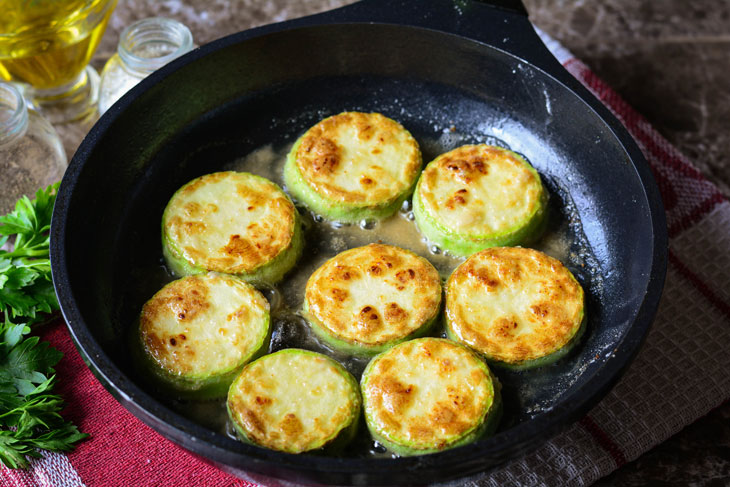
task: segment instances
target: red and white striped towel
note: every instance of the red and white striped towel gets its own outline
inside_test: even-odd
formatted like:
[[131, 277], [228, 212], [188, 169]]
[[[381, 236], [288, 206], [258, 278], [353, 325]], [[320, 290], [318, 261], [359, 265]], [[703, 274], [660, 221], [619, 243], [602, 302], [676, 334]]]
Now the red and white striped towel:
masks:
[[[624, 123], [642, 149], [658, 181], [666, 209], [670, 237], [669, 266], [665, 289], [656, 321], [639, 355], [616, 387], [588, 415], [534, 451], [487, 474], [459, 481], [457, 485], [484, 486], [516, 485], [533, 486], [586, 486], [655, 446], [730, 398], [730, 281], [730, 202], [707, 179], [597, 76], [554, 41], [543, 37], [551, 51], [576, 78], [589, 88]], [[224, 473], [157, 434], [126, 411], [95, 379], [74, 348], [66, 328], [61, 321], [45, 330], [43, 337], [66, 355], [57, 367], [58, 391], [69, 404], [63, 415], [92, 436], [69, 454], [47, 454], [43, 459], [35, 460], [28, 471], [0, 470], [0, 485], [9, 487], [182, 486], [253, 486], [256, 479], [241, 480]]]

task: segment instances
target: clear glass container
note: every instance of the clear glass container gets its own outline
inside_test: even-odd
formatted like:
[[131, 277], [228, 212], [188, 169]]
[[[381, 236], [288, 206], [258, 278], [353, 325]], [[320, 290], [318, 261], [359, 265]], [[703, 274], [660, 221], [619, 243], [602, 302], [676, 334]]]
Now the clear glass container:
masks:
[[34, 110], [29, 110], [21, 93], [13, 84], [0, 82], [0, 214], [5, 214], [15, 209], [15, 202], [24, 194], [32, 199], [39, 188], [46, 187], [62, 178], [67, 166], [67, 159], [60, 138], [51, 124]]
[[125, 93], [154, 71], [194, 48], [192, 34], [186, 26], [174, 20], [156, 17], [141, 20], [131, 24], [122, 31], [116, 53], [107, 62], [102, 72], [99, 99], [99, 114], [101, 115]]
[[0, 0], [0, 79], [29, 85], [32, 89], [26, 90], [26, 99], [31, 101], [45, 119], [54, 124], [66, 123], [94, 117], [98, 102], [99, 74], [88, 64], [97, 48], [118, 0]]

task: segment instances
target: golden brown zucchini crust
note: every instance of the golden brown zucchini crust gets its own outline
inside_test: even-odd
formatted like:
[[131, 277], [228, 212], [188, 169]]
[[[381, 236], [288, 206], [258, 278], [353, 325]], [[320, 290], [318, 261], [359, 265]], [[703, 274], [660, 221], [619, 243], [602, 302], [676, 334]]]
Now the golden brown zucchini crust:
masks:
[[499, 391], [486, 364], [469, 349], [452, 341], [438, 338], [422, 338], [402, 343], [375, 357], [365, 370], [361, 383], [365, 415], [368, 426], [374, 436], [395, 452], [404, 455], [428, 453], [454, 447], [474, 440], [485, 433], [489, 414], [496, 409]]
[[[345, 351], [357, 352], [359, 347], [362, 352], [374, 354], [418, 332], [425, 326], [432, 324], [440, 309], [441, 297], [441, 284], [438, 272], [427, 260], [407, 250], [385, 244], [372, 244], [343, 252], [328, 261], [314, 272], [307, 283], [305, 294], [305, 314], [317, 332], [323, 332], [333, 339], [328, 342], [338, 348], [338, 343], [345, 346]], [[352, 349], [347, 350], [347, 344], [352, 345]]]
[[227, 409], [236, 429], [243, 439], [267, 448], [293, 453], [297, 453], [317, 449], [335, 442], [342, 442], [351, 439], [357, 427], [361, 405], [359, 389], [356, 381], [340, 364], [322, 354], [298, 349], [285, 349], [261, 358], [245, 367], [232, 384], [228, 394]]
[[345, 112], [324, 119], [309, 129], [295, 144], [291, 151], [285, 172], [286, 186], [293, 196], [301, 201], [314, 211], [329, 219], [353, 221], [363, 218], [382, 218], [396, 211], [401, 201], [410, 194], [419, 174], [422, 162], [420, 150], [416, 141], [406, 129], [398, 123], [378, 113]]
[[178, 279], [165, 286], [144, 304], [140, 315], [139, 328], [139, 339], [145, 362], [156, 379], [181, 392], [206, 396], [225, 395], [225, 391], [239, 369], [267, 346], [269, 334], [269, 303], [260, 292], [242, 280], [225, 274], [207, 273]]
[[427, 165], [419, 180], [414, 197], [414, 212], [419, 229], [433, 242], [456, 255], [466, 256], [485, 248], [501, 245], [514, 245], [536, 239], [541, 232], [547, 201], [547, 197], [538, 174], [532, 166], [519, 154], [500, 147], [481, 144], [463, 146], [441, 155]]
[[[239, 275], [244, 278], [261, 276], [265, 278], [272, 275], [278, 280], [296, 261], [296, 255], [285, 257], [286, 253], [298, 253], [302, 244], [296, 241], [299, 231], [298, 213], [286, 194], [272, 182], [264, 178], [247, 173], [227, 171], [201, 176], [185, 185], [173, 195], [165, 210], [163, 217], [163, 244], [168, 262], [177, 273], [188, 274], [208, 270]], [[263, 269], [276, 263], [277, 269]]]
[[537, 250], [515, 247], [504, 247], [484, 250], [470, 257], [451, 274], [446, 287], [446, 322], [449, 335], [483, 354], [489, 360], [510, 365], [525, 364], [554, 354], [573, 340], [584, 322], [584, 291], [570, 271], [559, 261]]

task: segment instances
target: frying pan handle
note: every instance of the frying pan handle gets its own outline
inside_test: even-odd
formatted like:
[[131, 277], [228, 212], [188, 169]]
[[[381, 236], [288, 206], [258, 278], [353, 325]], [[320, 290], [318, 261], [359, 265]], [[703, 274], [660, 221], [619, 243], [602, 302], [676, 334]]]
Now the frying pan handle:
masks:
[[564, 81], [572, 84], [573, 78], [567, 74], [560, 64], [548, 50], [538, 36], [529, 20], [524, 6], [520, 0], [362, 0], [345, 7], [283, 23], [286, 27], [317, 25], [332, 23], [367, 22], [383, 23], [426, 28], [458, 35], [482, 42], [512, 54]]

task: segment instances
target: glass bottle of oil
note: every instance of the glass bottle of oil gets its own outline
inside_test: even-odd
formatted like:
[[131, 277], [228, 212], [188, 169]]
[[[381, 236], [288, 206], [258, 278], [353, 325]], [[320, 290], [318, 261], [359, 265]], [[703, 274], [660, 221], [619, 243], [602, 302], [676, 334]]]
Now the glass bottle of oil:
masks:
[[11, 83], [0, 82], [0, 176], [0, 214], [5, 214], [14, 209], [16, 200], [25, 195], [32, 199], [39, 188], [46, 187], [62, 178], [67, 166], [67, 159], [59, 137], [52, 125], [36, 112], [28, 109], [19, 90]]
[[99, 101], [99, 115], [103, 113], [126, 92], [154, 71], [194, 48], [192, 35], [186, 26], [174, 20], [157, 17], [140, 20], [126, 27], [121, 33], [116, 54], [109, 59], [102, 72], [101, 79]]
[[0, 0], [0, 80], [26, 83], [32, 87], [29, 96], [51, 122], [58, 123], [86, 116], [89, 110], [89, 99], [94, 109], [97, 100], [98, 76], [88, 64], [100, 41], [117, 0]]

